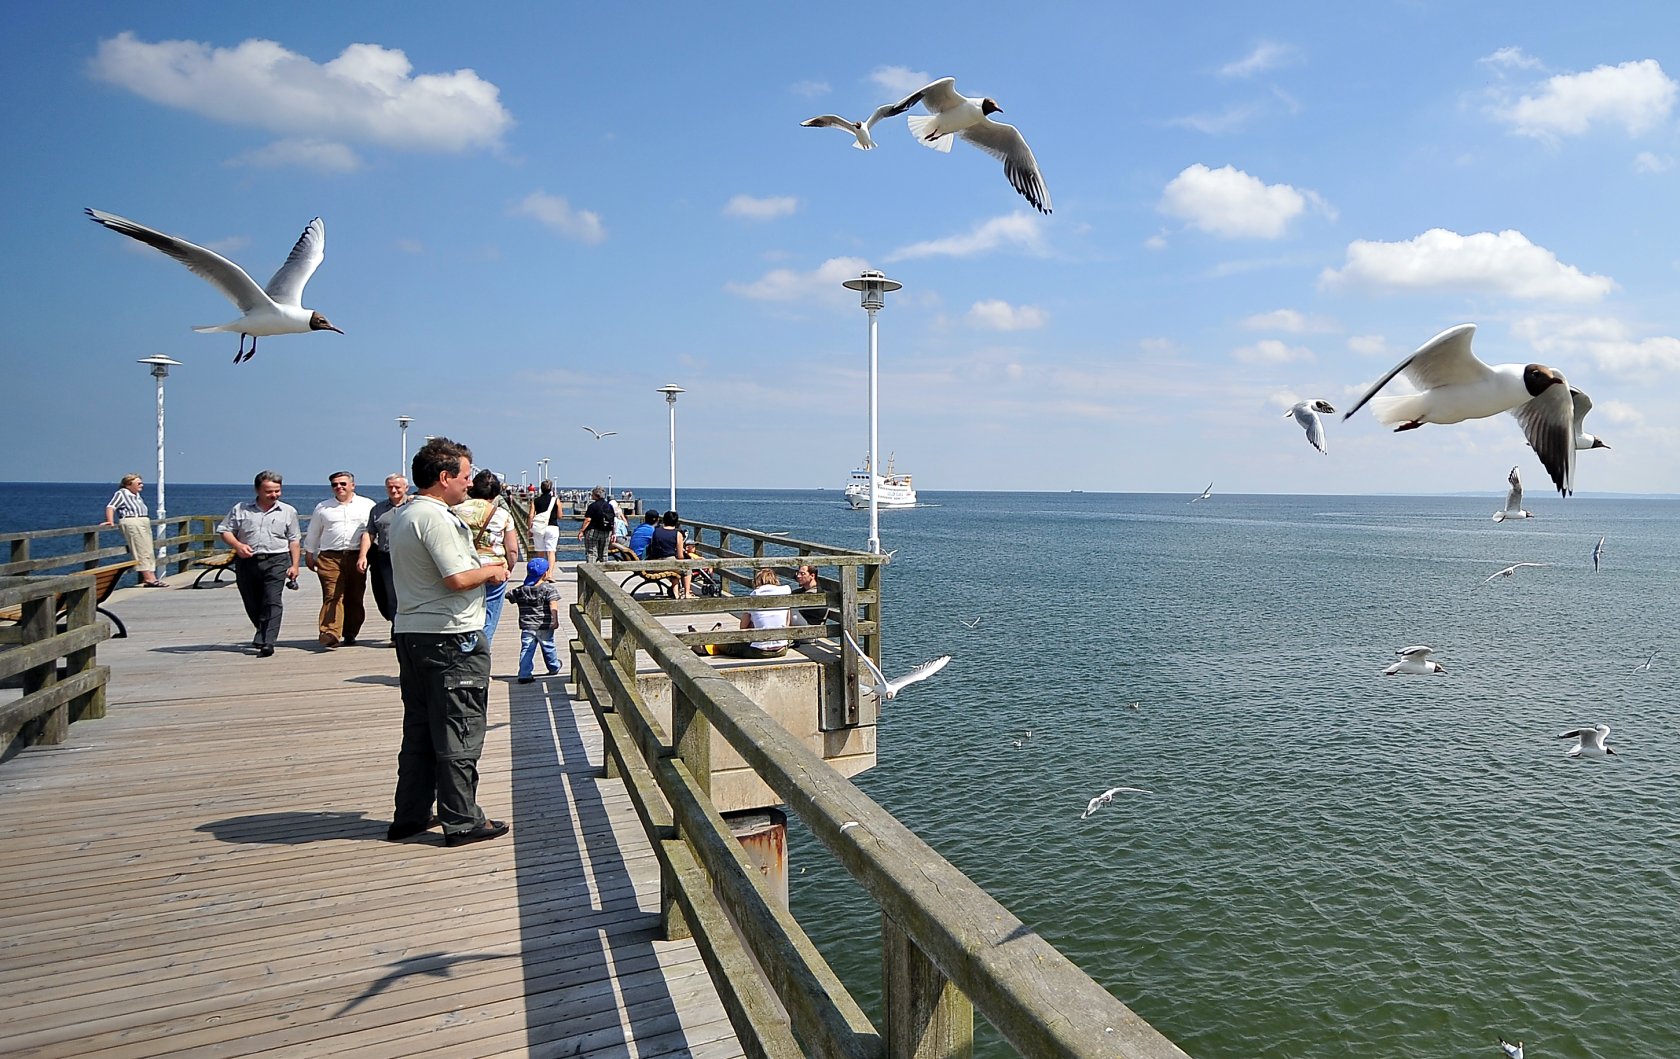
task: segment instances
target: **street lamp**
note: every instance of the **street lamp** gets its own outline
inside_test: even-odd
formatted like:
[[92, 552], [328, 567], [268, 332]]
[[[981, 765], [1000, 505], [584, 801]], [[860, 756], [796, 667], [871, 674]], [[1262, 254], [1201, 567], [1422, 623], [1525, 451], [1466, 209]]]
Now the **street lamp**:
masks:
[[406, 476], [409, 472], [406, 442], [406, 432], [409, 426], [413, 422], [413, 418], [405, 414], [395, 417], [401, 432], [401, 460], [398, 472]]
[[547, 481], [548, 477], [547, 469], [551, 461], [551, 458], [544, 458], [538, 461], [538, 479], [539, 483]]
[[[150, 373], [156, 381], [156, 478], [157, 506], [156, 517], [161, 520], [166, 518], [165, 486], [165, 425], [164, 380], [169, 374], [169, 368], [183, 363], [159, 354], [146, 358], [141, 358], [136, 362], [150, 365]], [[167, 545], [158, 550], [159, 559], [167, 554]]]
[[678, 395], [687, 391], [671, 383], [655, 390], [664, 394], [669, 408], [670, 468], [670, 488], [668, 510], [674, 510], [676, 506], [676, 458], [675, 435], [675, 407]]
[[880, 479], [878, 459], [878, 366], [876, 313], [884, 306], [884, 293], [900, 290], [903, 284], [886, 278], [880, 271], [866, 270], [856, 279], [844, 281], [842, 286], [861, 293], [861, 304], [868, 314], [868, 408], [869, 430], [868, 465], [870, 475], [868, 552], [880, 553], [878, 486]]

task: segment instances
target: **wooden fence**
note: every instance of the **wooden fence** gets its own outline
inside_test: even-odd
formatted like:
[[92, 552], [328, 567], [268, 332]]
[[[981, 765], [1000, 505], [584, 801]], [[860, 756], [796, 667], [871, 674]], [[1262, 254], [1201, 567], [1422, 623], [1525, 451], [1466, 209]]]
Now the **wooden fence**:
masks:
[[89, 573], [54, 577], [0, 576], [0, 611], [16, 607], [21, 615], [15, 624], [0, 626], [0, 686], [21, 688], [22, 696], [0, 704], [0, 760], [31, 743], [62, 743], [73, 720], [104, 717], [109, 667], [97, 664], [95, 646], [112, 634], [108, 626], [96, 618], [95, 578]]
[[[1022, 1055], [1178, 1059], [1186, 1055], [777, 723], [689, 647], [764, 635], [748, 630], [674, 634], [656, 620], [659, 612], [717, 612], [742, 606], [741, 597], [646, 603], [631, 596], [618, 583], [626, 569], [723, 567], [729, 583], [747, 583], [754, 568], [808, 562], [821, 568], [828, 625], [778, 630], [778, 638], [809, 639], [848, 629], [878, 658], [880, 579], [884, 558], [708, 524], [686, 523], [708, 558], [688, 562], [579, 565], [573, 658], [575, 678], [600, 718], [610, 774], [620, 774], [661, 861], [664, 923], [669, 937], [694, 937], [748, 1055], [899, 1059], [971, 1056], [976, 1010]], [[709, 798], [714, 728], [870, 896], [882, 914], [884, 1025], [875, 1027], [750, 861]], [[671, 731], [664, 730], [638, 689], [637, 653], [643, 651], [671, 682]], [[856, 695], [855, 655], [844, 650], [848, 702]], [[778, 596], [777, 603], [798, 607], [808, 595]]]

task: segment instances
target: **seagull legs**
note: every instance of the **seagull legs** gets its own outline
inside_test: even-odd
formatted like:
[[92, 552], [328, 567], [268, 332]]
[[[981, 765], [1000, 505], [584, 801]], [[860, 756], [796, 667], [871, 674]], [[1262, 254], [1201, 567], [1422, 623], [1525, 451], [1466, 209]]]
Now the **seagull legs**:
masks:
[[1417, 429], [1423, 425], [1421, 421], [1414, 420], [1403, 424], [1395, 428], [1395, 432], [1400, 432]]
[[[256, 350], [257, 342], [257, 337], [252, 335], [250, 349], [243, 354], [242, 361], [248, 361], [253, 357]], [[244, 334], [241, 337], [241, 344], [243, 347]]]

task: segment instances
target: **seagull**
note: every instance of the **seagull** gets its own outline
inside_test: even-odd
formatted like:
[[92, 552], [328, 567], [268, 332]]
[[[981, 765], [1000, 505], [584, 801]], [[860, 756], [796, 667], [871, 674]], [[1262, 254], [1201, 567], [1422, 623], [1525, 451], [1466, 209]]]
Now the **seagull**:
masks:
[[1126, 786], [1117, 786], [1103, 792], [1090, 800], [1086, 809], [1081, 815], [1081, 819], [1086, 819], [1092, 815], [1098, 810], [1112, 803], [1115, 796], [1122, 793], [1134, 793], [1149, 794], [1153, 792], [1138, 788]]
[[962, 625], [967, 629], [972, 630], [976, 628], [981, 624], [982, 616], [977, 616], [971, 621], [959, 619]]
[[881, 112], [888, 110], [890, 106], [879, 107], [872, 117], [861, 123], [854, 122], [834, 114], [826, 114], [813, 117], [800, 123], [802, 127], [820, 128], [825, 127], [841, 128], [853, 134], [855, 138], [854, 148], [861, 150], [872, 150], [876, 145], [868, 130], [885, 115]]
[[1566, 379], [1560, 371], [1537, 363], [1487, 366], [1472, 354], [1471, 341], [1477, 325], [1462, 323], [1435, 336], [1370, 387], [1343, 419], [1349, 419], [1401, 372], [1422, 392], [1403, 396], [1384, 397], [1373, 401], [1373, 413], [1383, 425], [1395, 426], [1396, 432], [1415, 429], [1427, 423], [1450, 424], [1512, 412], [1560, 493], [1567, 497], [1574, 490], [1575, 450], [1572, 423], [1574, 405]]
[[1193, 503], [1211, 498], [1211, 491], [1212, 483], [1210, 482], [1209, 484], [1200, 495], [1193, 498], [1189, 503]]
[[1002, 111], [994, 99], [965, 97], [954, 89], [954, 78], [947, 77], [934, 81], [897, 102], [877, 108], [865, 124], [863, 131], [882, 119], [904, 113], [919, 102], [928, 110], [930, 116], [911, 116], [908, 120], [910, 131], [924, 145], [944, 153], [951, 151], [953, 136], [958, 136], [1003, 163], [1006, 179], [1036, 209], [1045, 214], [1051, 213], [1051, 202], [1034, 155], [1017, 129], [1010, 125], [990, 120], [990, 115]]
[[1284, 416], [1292, 416], [1305, 431], [1308, 439], [1312, 446], [1322, 453], [1327, 454], [1324, 429], [1320, 413], [1332, 414], [1336, 411], [1327, 401], [1319, 400], [1296, 402]]
[[1423, 645], [1413, 645], [1395, 652], [1402, 660], [1384, 669], [1384, 675], [1389, 676], [1400, 674], [1418, 674], [1425, 675], [1442, 674], [1446, 672], [1440, 664], [1428, 658], [1433, 649]]
[[1524, 1053], [1523, 1042], [1520, 1040], [1514, 1045], [1506, 1041], [1502, 1036], [1498, 1038], [1500, 1046], [1508, 1059], [1524, 1059]]
[[[328, 330], [344, 334], [319, 312], [300, 306], [303, 289], [324, 257], [324, 223], [318, 216], [308, 224], [286, 260], [264, 288], [260, 288], [243, 269], [213, 251], [115, 215], [88, 208], [84, 212], [96, 223], [158, 249], [206, 280], [237, 305], [244, 315], [230, 323], [193, 327], [197, 333], [237, 331], [241, 337], [235, 364], [252, 359], [258, 337]], [[246, 336], [252, 338], [250, 351], [243, 349]]]
[[1033, 732], [1029, 727], [1019, 736], [1014, 739], [1012, 744], [1014, 748], [1022, 748], [1033, 738]]
[[1486, 584], [1500, 577], [1511, 578], [1518, 569], [1529, 567], [1540, 568], [1552, 565], [1548, 563], [1520, 562], [1502, 569], [1489, 576], [1480, 584]]
[[1590, 397], [1578, 388], [1570, 386], [1573, 414], [1572, 421], [1575, 450], [1586, 450], [1600, 448], [1611, 449], [1598, 435], [1586, 433], [1583, 428], [1583, 420], [1593, 406]]
[[1653, 650], [1645, 662], [1635, 668], [1634, 672], [1646, 671], [1650, 671], [1652, 664], [1657, 656], [1657, 652]]
[[1128, 704], [1128, 708], [1134, 711], [1140, 710], [1141, 706], [1141, 701], [1133, 701]]
[[1504, 509], [1493, 513], [1492, 520], [1497, 523], [1510, 519], [1528, 519], [1534, 516], [1522, 508], [1523, 492], [1518, 467], [1513, 466], [1507, 478], [1510, 488]]
[[927, 679], [943, 669], [951, 660], [951, 656], [944, 655], [916, 667], [896, 680], [890, 682], [869, 656], [858, 645], [849, 632], [843, 631], [843, 635], [875, 681], [874, 686], [860, 685], [860, 689], [865, 693], [874, 692], [882, 701], [891, 701], [908, 686]]
[[1607, 745], [1607, 739], [1611, 728], [1605, 724], [1598, 724], [1590, 728], [1583, 727], [1560, 734], [1558, 738], [1568, 739], [1573, 738], [1578, 740], [1577, 744], [1566, 751], [1565, 756], [1572, 758], [1588, 757], [1593, 758], [1602, 758], [1606, 756], [1618, 756], [1614, 750]]
[[592, 434], [597, 441], [610, 436], [614, 436], [618, 433], [615, 431], [599, 431], [592, 427], [586, 425], [582, 428]]
[[1596, 573], [1599, 569], [1603, 550], [1603, 546], [1606, 538], [1601, 536], [1600, 540], [1594, 547], [1592, 554], [1593, 568]]

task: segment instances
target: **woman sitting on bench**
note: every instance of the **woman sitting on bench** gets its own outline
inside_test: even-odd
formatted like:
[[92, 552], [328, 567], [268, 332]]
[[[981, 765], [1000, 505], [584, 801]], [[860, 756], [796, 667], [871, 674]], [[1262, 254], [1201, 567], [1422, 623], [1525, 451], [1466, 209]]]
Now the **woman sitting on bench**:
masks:
[[[792, 641], [781, 639], [759, 641], [695, 646], [696, 653], [711, 654], [738, 658], [759, 659], [780, 657], [786, 653]], [[789, 623], [789, 609], [747, 611], [740, 619], [740, 629], [785, 629]], [[754, 578], [753, 596], [790, 595], [790, 588], [781, 584], [774, 570], [765, 567], [758, 571]]]

